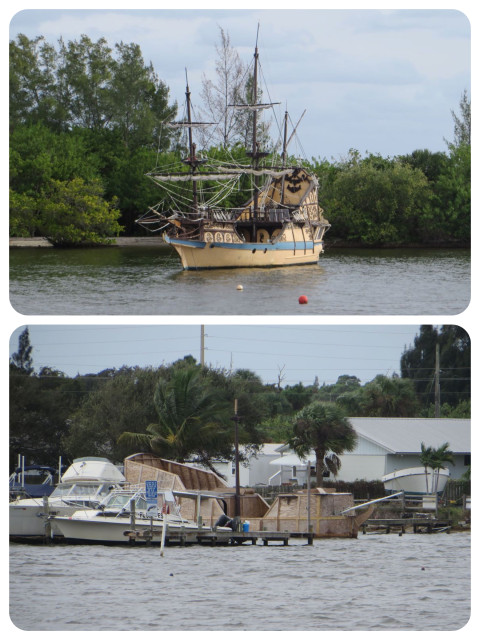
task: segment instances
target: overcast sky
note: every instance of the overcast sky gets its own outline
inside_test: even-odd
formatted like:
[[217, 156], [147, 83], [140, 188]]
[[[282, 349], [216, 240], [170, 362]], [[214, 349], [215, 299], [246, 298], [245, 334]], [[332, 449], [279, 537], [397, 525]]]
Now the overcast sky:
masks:
[[[260, 59], [272, 101], [281, 101], [280, 119], [286, 105], [294, 123], [307, 110], [299, 129], [301, 146], [288, 150], [309, 157], [342, 159], [352, 147], [363, 155], [368, 152], [389, 156], [410, 153], [416, 149], [447, 151], [445, 140], [453, 140], [452, 110], [457, 112], [464, 89], [470, 90], [470, 26], [468, 18], [458, 10], [433, 9], [411, 10], [330, 10], [344, 5], [322, 2], [329, 10], [273, 10], [269, 9], [221, 10], [160, 10], [166, 3], [156, 2], [157, 10], [104, 10], [111, 2], [101, 2], [102, 10], [24, 10], [13, 16], [10, 25], [10, 39], [22, 33], [31, 38], [42, 35], [55, 46], [61, 36], [66, 41], [77, 39], [84, 33], [95, 41], [104, 36], [112, 48], [119, 41], [139, 43], [146, 63], [152, 62], [156, 72], [170, 89], [170, 98], [184, 104], [185, 67], [188, 71], [193, 102], [200, 106], [199, 95], [203, 73], [214, 79], [215, 46], [219, 41], [219, 27], [229, 34], [232, 44], [247, 65], [252, 60], [257, 28], [260, 24], [259, 39]], [[189, 6], [181, 1], [168, 6]], [[276, 3], [279, 8], [288, 4]]]
[[[312, 384], [317, 376], [320, 383], [334, 383], [341, 374], [356, 375], [364, 384], [380, 373], [391, 376], [395, 372], [400, 373], [400, 358], [405, 347], [413, 346], [414, 337], [419, 333], [419, 325], [321, 325], [209, 325], [204, 327], [205, 364], [226, 369], [249, 369], [256, 372], [265, 383], [277, 382], [280, 375], [284, 385], [297, 383]], [[55, 368], [69, 375], [96, 373], [107, 368], [118, 368], [123, 365], [156, 366], [170, 363], [189, 354], [200, 362], [201, 325], [116, 325], [28, 325], [34, 365], [37, 372], [44, 366]], [[11, 335], [10, 354], [18, 351], [18, 337], [26, 326], [21, 326]]]

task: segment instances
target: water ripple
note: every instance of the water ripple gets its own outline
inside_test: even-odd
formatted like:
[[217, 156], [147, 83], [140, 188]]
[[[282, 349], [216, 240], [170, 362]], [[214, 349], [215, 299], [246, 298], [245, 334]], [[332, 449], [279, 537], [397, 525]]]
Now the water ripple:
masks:
[[[423, 536], [408, 534], [401, 538], [393, 535], [380, 537], [362, 536], [357, 540], [316, 540], [312, 546], [293, 543], [286, 547], [244, 545], [240, 547], [216, 548], [203, 547], [167, 548], [164, 557], [160, 557], [158, 548], [127, 548], [80, 546], [34, 547], [10, 544], [10, 613], [13, 623], [21, 629], [42, 631], [81, 630], [346, 630], [457, 630], [467, 623], [470, 612], [470, 536], [466, 534]], [[436, 558], [427, 571], [420, 571], [427, 558]]]
[[[274, 269], [256, 269], [185, 272], [169, 247], [112, 247], [112, 248], [62, 251], [51, 249], [10, 249], [10, 300], [16, 311], [26, 314], [96, 315], [100, 314], [225, 315], [359, 315], [372, 314], [403, 315], [458, 314], [467, 308], [470, 298], [470, 253], [466, 250], [328, 250], [317, 265]], [[309, 296], [309, 305], [298, 305], [299, 293]], [[236, 289], [240, 281], [244, 287], [240, 295]]]

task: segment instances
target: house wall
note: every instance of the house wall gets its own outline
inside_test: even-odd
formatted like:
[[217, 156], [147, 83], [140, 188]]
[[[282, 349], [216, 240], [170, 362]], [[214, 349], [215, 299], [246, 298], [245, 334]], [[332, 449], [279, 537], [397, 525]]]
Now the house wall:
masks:
[[276, 473], [281, 468], [270, 464], [270, 461], [279, 457], [278, 453], [271, 455], [264, 455], [260, 453], [257, 458], [251, 456], [249, 463], [249, 486], [268, 484], [268, 479]]
[[339, 473], [335, 479], [347, 482], [352, 482], [356, 480], [361, 480], [372, 481], [379, 480], [386, 473], [385, 468], [386, 462], [385, 455], [361, 455], [347, 454], [339, 457], [341, 458], [341, 467]]
[[[228, 461], [217, 461], [213, 463], [214, 469], [225, 478], [226, 485], [229, 487], [236, 487], [235, 466], [234, 462]], [[240, 486], [251, 486], [249, 469], [240, 464], [239, 466], [240, 478]]]
[[[251, 456], [248, 461], [248, 466], [246, 467], [242, 464], [239, 465], [240, 477], [240, 486], [245, 486], [252, 487], [258, 485], [268, 485], [268, 479], [278, 471], [280, 467], [269, 464], [271, 460], [279, 457], [278, 451], [266, 454], [261, 451], [255, 456]], [[229, 461], [215, 461], [213, 464], [214, 468], [226, 478], [226, 482], [229, 487], [235, 487], [235, 466], [233, 462]], [[275, 448], [281, 445], [265, 445]], [[276, 484], [280, 484], [279, 480]]]

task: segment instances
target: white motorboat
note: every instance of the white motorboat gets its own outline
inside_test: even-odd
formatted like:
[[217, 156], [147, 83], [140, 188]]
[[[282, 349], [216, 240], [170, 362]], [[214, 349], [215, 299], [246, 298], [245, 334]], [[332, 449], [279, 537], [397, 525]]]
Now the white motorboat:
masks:
[[76, 458], [63, 475], [60, 482], [48, 498], [48, 503], [44, 502], [45, 498], [17, 499], [9, 504], [9, 529], [10, 539], [32, 540], [46, 535], [46, 524], [51, 524], [50, 533], [53, 537], [59, 534], [54, 522], [49, 521], [48, 515], [70, 516], [81, 507], [86, 509], [96, 507], [112, 489], [122, 486], [127, 480], [117, 467], [105, 458], [92, 457]]
[[403, 491], [410, 494], [429, 494], [442, 492], [450, 475], [449, 469], [436, 469], [420, 467], [413, 467], [411, 468], [400, 469], [381, 477], [386, 491], [393, 492]]
[[172, 491], [159, 491], [158, 497], [161, 502], [160, 510], [157, 506], [152, 506], [147, 502], [143, 488], [132, 488], [121, 490], [115, 490], [100, 504], [98, 509], [78, 510], [70, 516], [53, 516], [53, 521], [63, 536], [65, 542], [78, 543], [100, 543], [104, 544], [119, 543], [129, 543], [128, 531], [135, 531], [141, 534], [150, 534], [139, 540], [148, 541], [150, 536], [156, 541], [160, 541], [163, 528], [167, 526], [168, 531], [182, 530], [186, 532], [191, 531], [209, 531], [210, 527], [185, 519], [181, 516], [179, 508]]

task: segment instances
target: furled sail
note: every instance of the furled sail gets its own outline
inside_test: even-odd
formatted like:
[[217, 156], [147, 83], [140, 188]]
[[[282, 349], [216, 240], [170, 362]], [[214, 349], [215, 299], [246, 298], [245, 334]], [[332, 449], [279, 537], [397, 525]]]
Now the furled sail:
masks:
[[170, 122], [165, 125], [172, 129], [179, 128], [205, 128], [211, 126], [215, 126], [219, 123], [199, 122], [190, 122], [187, 121], [183, 122]]
[[258, 103], [256, 104], [237, 104], [227, 105], [231, 108], [239, 110], [243, 110], [258, 111], [270, 108], [281, 103]]
[[227, 174], [223, 173], [215, 174], [184, 173], [180, 174], [147, 174], [150, 178], [156, 182], [187, 182], [192, 181], [196, 182], [218, 180], [238, 179], [239, 175], [238, 173]]

